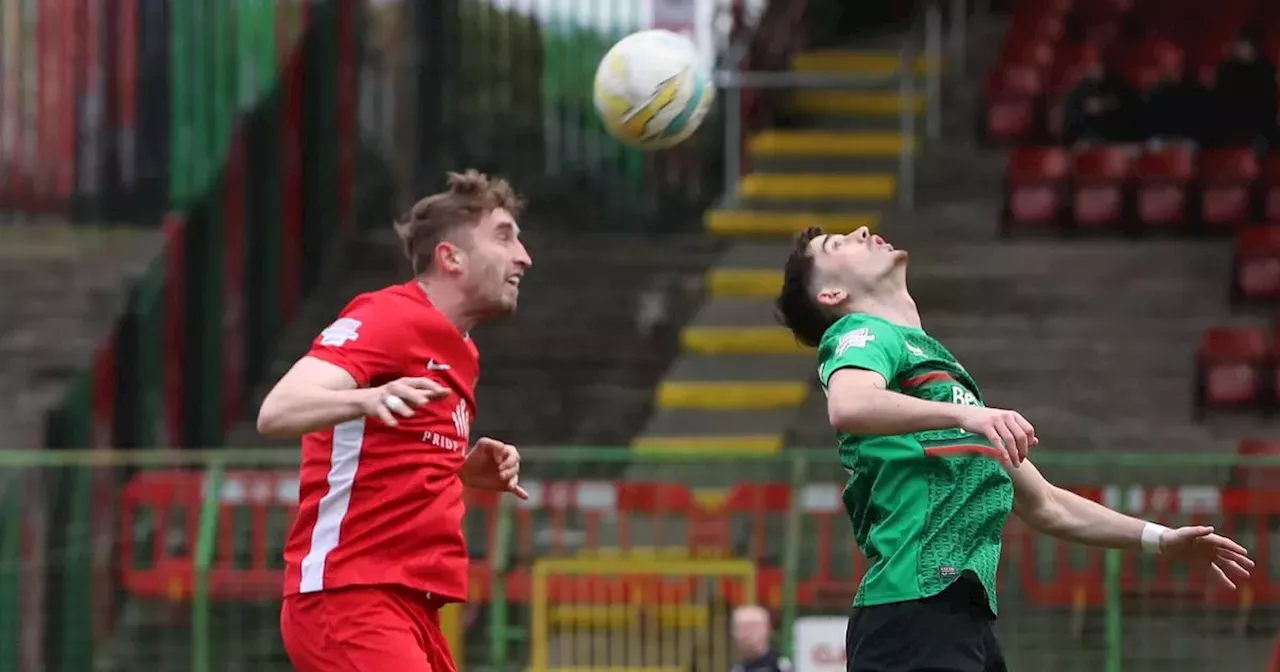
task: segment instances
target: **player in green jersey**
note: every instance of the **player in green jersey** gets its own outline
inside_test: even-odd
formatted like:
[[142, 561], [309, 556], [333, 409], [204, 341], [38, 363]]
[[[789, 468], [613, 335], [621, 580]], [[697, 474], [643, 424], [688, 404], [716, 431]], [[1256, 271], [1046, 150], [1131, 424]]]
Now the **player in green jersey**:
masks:
[[849, 234], [826, 234], [818, 227], [803, 232], [785, 266], [783, 287], [776, 303], [779, 318], [802, 343], [818, 348], [818, 376], [828, 400], [828, 417], [838, 436], [840, 460], [849, 477], [842, 497], [859, 545], [871, 563], [856, 594], [847, 639], [848, 670], [860, 672], [992, 672], [1007, 669], [993, 625], [997, 611], [995, 582], [1004, 525], [1011, 512], [1042, 533], [1093, 546], [1162, 553], [1207, 570], [1227, 588], [1248, 577], [1253, 563], [1242, 546], [1202, 525], [1173, 529], [1125, 515], [1048, 483], [1025, 456], [1037, 442], [1033, 425], [1015, 411], [984, 407], [978, 385], [945, 347], [925, 332], [906, 284], [907, 254], [863, 228]]

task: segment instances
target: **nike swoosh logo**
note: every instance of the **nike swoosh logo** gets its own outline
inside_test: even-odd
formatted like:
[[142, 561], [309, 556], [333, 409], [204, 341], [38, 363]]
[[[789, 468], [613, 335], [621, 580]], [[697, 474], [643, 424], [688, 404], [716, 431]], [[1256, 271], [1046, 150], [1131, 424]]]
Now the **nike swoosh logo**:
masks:
[[428, 371], [445, 371], [451, 368], [448, 364], [438, 364], [433, 360], [428, 361]]

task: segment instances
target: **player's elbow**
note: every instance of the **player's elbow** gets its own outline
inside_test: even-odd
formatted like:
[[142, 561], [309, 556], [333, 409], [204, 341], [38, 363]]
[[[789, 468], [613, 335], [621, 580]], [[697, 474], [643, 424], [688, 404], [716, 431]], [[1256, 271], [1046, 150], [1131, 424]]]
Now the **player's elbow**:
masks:
[[256, 426], [257, 432], [264, 437], [273, 438], [285, 438], [285, 432], [281, 419], [277, 414], [273, 413], [270, 407], [265, 403], [260, 409], [257, 417]]
[[1068, 531], [1072, 526], [1071, 517], [1056, 488], [1051, 486], [1041, 493], [1037, 493], [1031, 497], [1015, 497], [1015, 507], [1018, 517], [1030, 527], [1042, 533], [1058, 536]]
[[288, 415], [277, 389], [273, 389], [264, 399], [257, 414], [256, 429], [260, 435], [270, 438], [289, 438], [298, 434], [288, 422]]
[[831, 399], [828, 404], [828, 421], [831, 427], [839, 431], [856, 435], [863, 434], [866, 413], [865, 404], [860, 403], [858, 395], [852, 395], [839, 399]]

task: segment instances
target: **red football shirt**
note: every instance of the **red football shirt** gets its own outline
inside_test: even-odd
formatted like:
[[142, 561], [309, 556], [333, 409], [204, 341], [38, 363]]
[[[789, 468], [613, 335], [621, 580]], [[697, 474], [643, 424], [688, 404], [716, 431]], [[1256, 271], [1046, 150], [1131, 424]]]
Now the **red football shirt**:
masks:
[[413, 418], [399, 418], [400, 426], [391, 428], [376, 418], [356, 419], [303, 437], [299, 509], [285, 548], [285, 594], [306, 593], [354, 585], [393, 584], [458, 601], [467, 599], [468, 556], [461, 525], [465, 509], [459, 472], [469, 448], [469, 430], [475, 407], [474, 391], [479, 371], [478, 353], [472, 341], [431, 304], [416, 281], [357, 296], [315, 341], [308, 355], [346, 369], [362, 387], [377, 386], [404, 376], [428, 377], [451, 388], [452, 394], [418, 409]]

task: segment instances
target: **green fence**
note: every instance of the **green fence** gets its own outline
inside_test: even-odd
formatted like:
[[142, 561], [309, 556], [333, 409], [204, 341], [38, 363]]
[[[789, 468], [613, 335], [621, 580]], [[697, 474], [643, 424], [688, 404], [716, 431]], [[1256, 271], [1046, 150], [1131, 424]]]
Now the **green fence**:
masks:
[[[0, 669], [19, 669], [14, 660], [39, 658], [47, 670], [287, 670], [278, 635], [280, 553], [296, 491], [296, 451], [50, 451], [0, 453], [5, 485], [0, 502]], [[659, 607], [595, 594], [593, 608], [569, 620], [538, 601], [536, 566], [550, 558], [603, 558], [597, 578], [604, 582], [622, 557], [681, 566], [730, 558], [751, 560], [758, 598], [777, 613], [780, 641], [788, 647], [797, 618], [844, 615], [863, 562], [837, 501], [842, 476], [830, 451], [797, 451], [771, 460], [704, 455], [658, 460], [641, 458], [624, 449], [526, 449], [528, 505], [509, 498], [475, 497], [465, 524], [473, 555], [472, 599], [461, 620], [467, 625], [457, 652], [469, 669], [527, 669], [535, 629], [556, 657], [548, 667], [627, 668], [600, 662], [616, 624], [600, 615]], [[1013, 669], [1068, 670], [1264, 670], [1280, 615], [1280, 493], [1237, 488], [1230, 479], [1280, 471], [1280, 462], [1222, 456], [1072, 455], [1045, 452], [1035, 458], [1050, 478], [1116, 507], [1167, 523], [1210, 521], [1247, 544], [1260, 562], [1256, 578], [1236, 594], [1206, 590], [1202, 577], [1146, 557], [1070, 548], [1010, 522], [1001, 572], [1001, 627]], [[683, 625], [646, 631], [648, 641], [672, 636]], [[553, 586], [549, 597], [561, 606], [576, 599]], [[579, 479], [579, 474], [612, 472], [614, 479]], [[1155, 484], [1149, 474], [1158, 466], [1165, 480]], [[722, 607], [738, 598], [725, 592]]]

